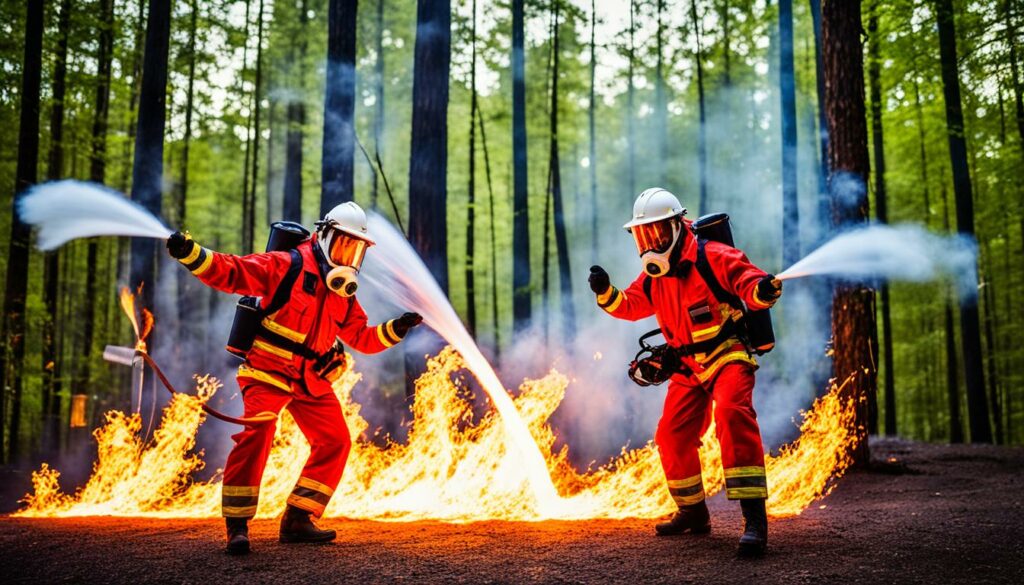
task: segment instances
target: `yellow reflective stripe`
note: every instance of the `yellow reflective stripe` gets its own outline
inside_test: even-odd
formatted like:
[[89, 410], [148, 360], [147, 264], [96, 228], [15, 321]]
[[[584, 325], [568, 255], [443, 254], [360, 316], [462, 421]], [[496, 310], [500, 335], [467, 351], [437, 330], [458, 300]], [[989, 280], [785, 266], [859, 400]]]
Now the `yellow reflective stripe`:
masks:
[[597, 296], [596, 300], [599, 305], [603, 305], [607, 304], [612, 295], [617, 289], [611, 286], [604, 292]]
[[744, 362], [756, 366], [757, 362], [744, 350], [739, 350], [730, 352], [718, 357], [706, 370], [697, 374], [698, 380], [703, 383], [712, 378], [722, 366], [728, 363], [735, 362]]
[[257, 496], [259, 492], [259, 486], [238, 486], [222, 485], [222, 496]]
[[205, 250], [206, 254], [205, 258], [201, 264], [195, 269], [191, 271], [195, 276], [199, 276], [203, 274], [212, 265], [213, 257], [213, 252], [209, 250]]
[[379, 340], [384, 347], [389, 348], [395, 344], [390, 342], [387, 338], [385, 331], [385, 326], [382, 324], [376, 327], [376, 332]]
[[242, 507], [232, 506], [222, 506], [222, 515], [225, 517], [243, 517], [247, 518], [256, 515], [257, 505], [247, 506]]
[[684, 506], [698, 504], [706, 498], [703, 488], [700, 492], [692, 495], [684, 496], [672, 496], [675, 503], [680, 506]]
[[715, 325], [705, 329], [697, 330], [692, 332], [693, 341], [696, 342], [712, 338], [721, 330], [722, 326], [720, 323], [719, 325]]
[[179, 262], [186, 265], [190, 264], [198, 258], [202, 251], [202, 247], [197, 244], [198, 243], [193, 242], [193, 249], [191, 253], [187, 256], [183, 258], [179, 259]]
[[287, 504], [294, 506], [313, 513], [319, 516], [324, 510], [326, 506], [319, 503], [311, 499], [291, 494], [287, 499]]
[[326, 485], [311, 479], [304, 477], [300, 477], [296, 485], [300, 487], [308, 488], [331, 497], [335, 491]]
[[398, 335], [394, 330], [393, 326], [395, 319], [391, 319], [386, 324], [386, 330], [388, 334], [392, 339], [396, 340], [396, 343], [404, 337]]
[[750, 477], [756, 477], [765, 476], [765, 468], [762, 466], [747, 466], [743, 467], [728, 468], [724, 470], [724, 476], [727, 478]]
[[605, 308], [605, 311], [609, 313], [613, 313], [621, 304], [626, 297], [625, 293], [615, 290], [616, 293], [618, 293], [614, 300], [609, 306]]
[[294, 357], [292, 352], [257, 339], [253, 343], [253, 347], [267, 352], [282, 358], [290, 360]]
[[767, 302], [761, 299], [758, 293], [757, 287], [756, 285], [753, 292], [752, 299], [751, 308], [757, 310], [761, 310], [769, 308], [772, 306], [772, 302]]
[[726, 491], [727, 499], [754, 499], [767, 498], [767, 488], [763, 487], [742, 487], [738, 488], [727, 488]]
[[290, 393], [292, 392], [290, 385], [286, 382], [275, 377], [265, 372], [254, 369], [243, 363], [238, 369], [238, 377], [246, 377], [266, 383]]
[[669, 489], [676, 489], [689, 488], [702, 482], [702, 475], [698, 474], [681, 480], [669, 480], [667, 481]]
[[297, 343], [304, 343], [306, 336], [306, 334], [296, 331], [275, 322], [268, 316], [262, 320], [262, 325], [272, 332], [282, 336]]

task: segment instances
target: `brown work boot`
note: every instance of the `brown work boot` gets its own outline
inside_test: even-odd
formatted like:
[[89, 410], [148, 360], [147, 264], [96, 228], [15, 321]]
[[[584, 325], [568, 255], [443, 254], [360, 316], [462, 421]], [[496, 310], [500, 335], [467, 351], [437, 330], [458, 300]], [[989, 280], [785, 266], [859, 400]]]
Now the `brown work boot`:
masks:
[[243, 555], [250, 553], [250, 542], [248, 537], [247, 518], [229, 518], [225, 518], [227, 530], [227, 545], [225, 550], [228, 555]]
[[739, 541], [738, 555], [742, 557], [760, 557], [765, 553], [768, 537], [768, 524], [766, 512], [765, 499], [744, 499], [740, 501], [745, 523], [745, 530]]
[[289, 505], [286, 509], [281, 521], [279, 541], [283, 543], [321, 543], [333, 541], [336, 537], [336, 532], [332, 530], [324, 530], [318, 529], [311, 519], [308, 511]]
[[709, 511], [704, 500], [697, 504], [682, 506], [668, 521], [660, 523], [655, 526], [656, 532], [659, 536], [679, 535], [688, 531], [692, 534], [705, 534], [711, 531]]

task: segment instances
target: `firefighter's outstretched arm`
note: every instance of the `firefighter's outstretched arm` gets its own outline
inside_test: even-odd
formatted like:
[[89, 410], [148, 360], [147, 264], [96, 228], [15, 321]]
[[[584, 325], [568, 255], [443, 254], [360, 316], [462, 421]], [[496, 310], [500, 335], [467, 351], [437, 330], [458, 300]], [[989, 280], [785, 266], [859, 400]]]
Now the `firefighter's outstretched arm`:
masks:
[[353, 296], [347, 319], [343, 322], [338, 322], [341, 339], [352, 348], [361, 353], [370, 354], [381, 352], [399, 343], [411, 329], [422, 322], [422, 317], [416, 313], [406, 313], [399, 317], [375, 326], [368, 325], [368, 318], [358, 302]]
[[176, 232], [167, 239], [168, 253], [191, 271], [201, 282], [219, 291], [227, 293], [258, 296], [267, 296], [273, 293], [282, 277], [287, 271], [290, 261], [289, 253], [283, 252], [275, 252], [240, 256], [218, 253], [200, 246], [187, 234]]
[[589, 281], [590, 287], [596, 295], [597, 304], [608, 313], [616, 318], [633, 321], [648, 317], [654, 314], [655, 310], [643, 290], [644, 280], [651, 277], [642, 273], [625, 291], [621, 291], [611, 285], [609, 275], [601, 266], [592, 266]]
[[772, 275], [767, 273], [751, 263], [743, 252], [733, 247], [708, 243], [709, 247], [713, 246], [714, 253], [708, 256], [709, 263], [720, 283], [730, 292], [742, 299], [750, 309], [761, 310], [772, 307], [782, 294], [782, 284]]

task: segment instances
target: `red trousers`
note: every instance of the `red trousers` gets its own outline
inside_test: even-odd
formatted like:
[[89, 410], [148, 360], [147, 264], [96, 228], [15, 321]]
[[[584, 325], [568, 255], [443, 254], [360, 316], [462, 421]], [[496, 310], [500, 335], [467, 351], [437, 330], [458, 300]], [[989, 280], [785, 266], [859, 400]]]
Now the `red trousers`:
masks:
[[723, 366], [717, 376], [702, 385], [693, 376], [686, 382], [670, 381], [663, 412], [655, 437], [670, 492], [678, 506], [697, 504], [705, 499], [701, 475], [701, 464], [698, 453], [701, 439], [711, 422], [713, 400], [717, 437], [721, 446], [727, 497], [731, 499], [767, 498], [763, 449], [758, 425], [752, 403], [752, 393], [754, 386], [754, 369], [749, 363], [733, 362]]
[[[312, 513], [318, 517], [323, 513], [341, 478], [351, 446], [351, 439], [337, 398], [332, 392], [316, 398], [299, 391], [290, 394], [267, 384], [248, 384], [243, 390], [244, 416], [249, 417], [264, 413], [277, 414], [286, 407], [309, 442], [311, 453], [287, 503]], [[276, 429], [276, 423], [267, 423], [246, 428], [232, 437], [235, 444], [226, 462], [222, 492], [222, 512], [225, 517], [250, 518], [255, 515], [258, 503], [259, 487]]]

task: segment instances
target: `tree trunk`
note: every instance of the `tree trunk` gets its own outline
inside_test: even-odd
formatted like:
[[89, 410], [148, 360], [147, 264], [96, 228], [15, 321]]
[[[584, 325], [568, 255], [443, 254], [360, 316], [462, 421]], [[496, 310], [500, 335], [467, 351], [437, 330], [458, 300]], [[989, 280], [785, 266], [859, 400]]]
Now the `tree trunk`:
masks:
[[259, 173], [259, 146], [261, 138], [261, 100], [263, 84], [262, 76], [263, 72], [262, 61], [264, 30], [264, 1], [260, 0], [258, 9], [257, 38], [257, 47], [255, 81], [253, 92], [253, 114], [254, 118], [252, 148], [253, 153], [252, 160], [251, 179], [249, 183], [247, 215], [246, 221], [251, 231], [255, 230], [256, 193]]
[[[198, 0], [190, 0], [189, 5], [190, 13], [187, 50], [188, 60], [188, 77], [185, 102], [185, 124], [181, 157], [179, 163], [179, 177], [175, 216], [177, 224], [181, 230], [187, 228], [187, 201], [189, 181], [189, 166], [194, 108], [194, 91], [197, 54]], [[195, 313], [200, 304], [196, 301], [200, 284], [188, 274], [176, 270], [174, 274], [177, 283], [178, 341], [175, 347], [175, 358], [186, 363], [201, 364], [205, 358], [204, 345], [198, 342], [202, 320]]]
[[701, 214], [709, 213], [707, 188], [708, 180], [707, 149], [706, 145], [707, 139], [704, 83], [702, 44], [700, 28], [697, 11], [696, 0], [691, 0], [690, 5], [691, 18], [696, 42], [696, 49], [694, 57], [696, 66], [699, 112], [698, 146], [699, 180], [699, 208]]
[[1012, 88], [1014, 95], [1015, 109], [1018, 133], [1019, 133], [1021, 152], [1024, 156], [1024, 99], [1017, 58], [1017, 52], [1018, 46], [1017, 39], [1016, 24], [1013, 18], [1012, 9], [1013, 0], [1004, 0], [1003, 13], [1005, 22], [1006, 40], [1009, 51], [1008, 59], [1011, 73]]
[[[385, 115], [385, 101], [384, 86], [385, 64], [383, 52], [384, 6], [385, 0], [378, 0], [376, 16], [377, 33], [376, 41], [375, 76], [375, 92], [376, 98], [375, 103], [376, 113], [374, 119], [374, 144], [376, 160], [381, 160], [381, 143], [384, 131]], [[373, 177], [371, 197], [371, 207], [376, 209], [378, 205], [378, 178], [377, 173], [373, 171]]]
[[[245, 131], [241, 196], [241, 248], [242, 254], [248, 254], [254, 252], [254, 227], [250, 222], [250, 207], [249, 192], [250, 164], [252, 148], [252, 127], [255, 90], [248, 95], [248, 104]], [[250, 35], [249, 28], [251, 24], [251, 0], [245, 0], [245, 7], [243, 37], [242, 66], [239, 78], [239, 96], [245, 93], [245, 79], [249, 70], [248, 53]]]
[[[165, 122], [168, 51], [171, 15], [171, 0], [150, 0], [149, 6], [134, 158], [131, 198], [155, 215], [160, 216], [162, 203], [163, 154]], [[140, 302], [141, 307], [152, 309], [157, 271], [156, 267], [157, 241], [149, 238], [134, 238], [131, 242], [131, 263], [130, 286], [133, 290], [144, 284]]]
[[[58, 321], [57, 306], [59, 263], [59, 251], [44, 253], [43, 302], [47, 312], [43, 324], [41, 354], [43, 375], [42, 412], [43, 421], [42, 446], [44, 453], [53, 454], [58, 448], [60, 441], [60, 380], [59, 361], [56, 354], [55, 328]], [[63, 133], [69, 32], [72, 0], [61, 0], [58, 24], [58, 39], [52, 84], [53, 90], [50, 123], [50, 145], [47, 173], [47, 180], [56, 180], [63, 177], [64, 159], [64, 140]], [[91, 304], [91, 297], [86, 300], [87, 306]]]
[[468, 154], [469, 175], [468, 179], [467, 226], [465, 273], [467, 302], [467, 323], [470, 334], [475, 338], [477, 326], [475, 278], [475, 207], [476, 203], [475, 192], [476, 167], [475, 163], [476, 121], [478, 104], [476, 86], [476, 0], [472, 0], [472, 7], [470, 84], [471, 102]]
[[781, 102], [782, 150], [782, 164], [783, 248], [783, 266], [790, 266], [800, 259], [800, 250], [797, 161], [797, 129], [794, 60], [792, 0], [779, 0], [779, 83]]
[[554, 15], [553, 36], [553, 62], [551, 82], [550, 121], [550, 190], [553, 207], [555, 239], [559, 270], [559, 285], [560, 297], [559, 301], [562, 317], [563, 340], [575, 339], [575, 317], [572, 296], [571, 272], [560, 170], [560, 162], [558, 136], [558, 103], [559, 53], [559, 21], [560, 3], [556, 0], [553, 4]]
[[831, 229], [830, 214], [830, 205], [827, 182], [829, 174], [829, 165], [828, 125], [825, 104], [825, 97], [826, 93], [824, 69], [822, 57], [821, 22], [821, 0], [810, 0], [810, 5], [815, 42], [816, 80], [816, 93], [818, 113], [818, 138], [820, 145], [820, 165], [818, 171], [818, 210], [821, 233], [818, 240], [823, 241]]
[[512, 33], [513, 135], [514, 194], [513, 199], [513, 327], [518, 332], [527, 327], [531, 319], [531, 308], [532, 300], [530, 251], [526, 115], [525, 102], [524, 0], [512, 0]]
[[595, 97], [596, 49], [595, 37], [596, 27], [596, 0], [591, 0], [590, 68], [590, 79], [588, 113], [589, 137], [589, 163], [591, 219], [591, 250], [592, 262], [596, 265], [598, 256], [598, 207], [596, 166]]
[[666, 100], [666, 92], [664, 74], [663, 40], [664, 34], [663, 14], [664, 8], [664, 0], [656, 0], [657, 25], [656, 30], [656, 58], [654, 98], [655, 104], [654, 120], [656, 171], [654, 176], [659, 186], [664, 186], [666, 179], [667, 147], [668, 141], [666, 111], [667, 107]]
[[[869, 161], [865, 112], [863, 69], [860, 36], [862, 30], [859, 0], [826, 0], [822, 7], [823, 68], [826, 80], [826, 108], [830, 141], [829, 156], [831, 173], [829, 177], [833, 223], [839, 227], [862, 223], [869, 217], [866, 184], [869, 174]], [[870, 457], [866, 434], [868, 422], [868, 397], [876, 391], [877, 375], [875, 364], [877, 341], [873, 290], [850, 284], [841, 284], [836, 289], [833, 301], [833, 373], [840, 382], [850, 377], [844, 395], [856, 401], [856, 418], [853, 426], [859, 441], [851, 453], [855, 466], [866, 466]]]
[[353, 200], [354, 144], [354, 130], [356, 30], [357, 0], [330, 0], [328, 18], [328, 52], [325, 90], [322, 168], [322, 183], [320, 215], [324, 215], [340, 203]]
[[719, 10], [719, 19], [721, 23], [722, 32], [723, 54], [723, 73], [722, 82], [724, 87], [728, 88], [732, 86], [731, 69], [731, 34], [730, 5], [728, 0], [723, 0], [720, 5]]
[[[37, 181], [39, 141], [40, 89], [41, 84], [43, 20], [44, 4], [42, 0], [27, 0], [19, 127], [14, 206], [11, 219], [11, 231], [4, 299], [3, 326], [4, 347], [0, 349], [0, 376], [5, 383], [1, 388], [4, 397], [0, 402], [0, 461], [4, 463], [19, 456], [20, 411], [23, 387], [23, 367], [25, 347], [25, 309], [29, 262], [29, 226], [22, 222], [16, 208], [20, 195]], [[2, 448], [8, 409], [10, 413], [9, 440], [9, 453]], [[6, 405], [8, 389], [11, 394], [9, 410]]]
[[996, 359], [997, 351], [995, 340], [994, 330], [997, 326], [995, 314], [994, 284], [992, 278], [994, 272], [991, 268], [992, 262], [990, 240], [986, 239], [984, 243], [984, 257], [986, 261], [982, 276], [985, 306], [984, 304], [984, 312], [985, 342], [989, 356], [987, 362], [987, 371], [989, 387], [989, 399], [994, 430], [994, 443], [999, 444], [1004, 444], [1004, 440], [1002, 420], [1002, 406], [999, 391], [1000, 384], [998, 374], [996, 370]]
[[478, 106], [477, 113], [480, 127], [480, 131], [485, 167], [485, 173], [488, 189], [491, 259], [491, 286], [492, 318], [494, 330], [494, 358], [497, 365], [500, 361], [500, 327], [498, 301], [498, 296], [496, 222], [494, 206], [495, 198], [492, 181], [491, 167], [485, 129], [484, 118], [481, 110]]
[[[956, 35], [952, 0], [935, 0], [938, 29], [948, 137], [955, 195], [958, 232], [974, 238], [973, 196], [967, 161], [967, 151], [960, 95], [959, 68], [957, 61]], [[960, 311], [962, 349], [964, 357], [964, 372], [967, 385], [968, 415], [971, 442], [990, 443], [992, 439], [985, 388], [981, 349], [980, 331], [977, 298], [961, 294], [959, 301]]]
[[628, 194], [631, 198], [636, 195], [635, 165], [635, 95], [634, 74], [635, 52], [635, 23], [634, 19], [635, 13], [635, 0], [630, 0], [630, 19], [628, 55], [627, 109], [626, 115], [627, 121], [628, 159]]
[[[888, 223], [886, 182], [885, 177], [886, 168], [885, 163], [882, 117], [883, 104], [880, 77], [881, 62], [878, 24], [879, 0], [873, 0], [868, 27], [869, 77], [871, 104], [876, 213], [879, 223]], [[896, 436], [897, 430], [893, 366], [890, 295], [888, 282], [881, 285], [881, 307], [883, 338], [882, 356], [883, 360], [884, 380], [885, 432], [886, 436]], [[873, 417], [870, 430], [872, 434], [878, 434], [877, 415]]]
[[305, 117], [304, 91], [305, 67], [307, 55], [307, 33], [308, 13], [307, 0], [302, 0], [300, 6], [298, 38], [294, 39], [298, 46], [298, 64], [294, 64], [294, 53], [292, 61], [296, 74], [293, 83], [296, 87], [298, 96], [288, 97], [287, 108], [286, 157], [283, 184], [283, 201], [282, 218], [287, 221], [302, 222], [302, 186], [303, 146]]

